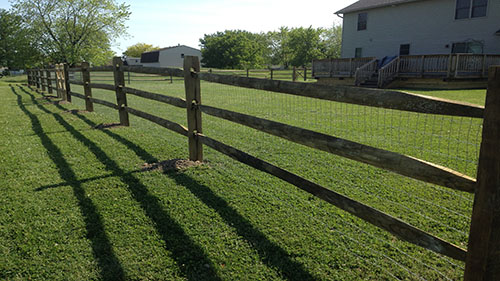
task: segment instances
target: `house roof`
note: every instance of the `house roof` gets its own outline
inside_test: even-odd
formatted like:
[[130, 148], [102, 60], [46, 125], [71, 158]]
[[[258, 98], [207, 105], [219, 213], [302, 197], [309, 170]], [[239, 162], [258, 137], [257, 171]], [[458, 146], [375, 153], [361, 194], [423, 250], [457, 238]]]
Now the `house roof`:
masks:
[[195, 48], [184, 45], [178, 45], [176, 46], [172, 46], [159, 49], [154, 51], [146, 52], [144, 53], [150, 53], [162, 51], [170, 49], [172, 49], [180, 47], [184, 47], [199, 51], [201, 50]]
[[343, 14], [355, 12], [359, 11], [388, 6], [407, 3], [412, 2], [421, 1], [423, 0], [359, 0], [351, 5], [344, 8], [336, 12], [335, 14]]

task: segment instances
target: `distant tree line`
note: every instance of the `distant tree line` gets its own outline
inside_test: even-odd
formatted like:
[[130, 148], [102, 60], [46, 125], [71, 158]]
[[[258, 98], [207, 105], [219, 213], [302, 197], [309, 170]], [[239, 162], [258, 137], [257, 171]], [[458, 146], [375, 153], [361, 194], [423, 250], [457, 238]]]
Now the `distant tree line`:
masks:
[[217, 32], [213, 34], [206, 34], [200, 39], [200, 43], [202, 54], [202, 63], [207, 67], [232, 69], [253, 68], [258, 68], [270, 65], [281, 65], [286, 67], [295, 66], [304, 66], [310, 64], [313, 59], [330, 58], [340, 57], [341, 39], [342, 29], [340, 25], [334, 25], [330, 28], [319, 28], [305, 27], [294, 28], [282, 27], [277, 31], [273, 31], [265, 33], [253, 33], [243, 30], [227, 30], [223, 32]]

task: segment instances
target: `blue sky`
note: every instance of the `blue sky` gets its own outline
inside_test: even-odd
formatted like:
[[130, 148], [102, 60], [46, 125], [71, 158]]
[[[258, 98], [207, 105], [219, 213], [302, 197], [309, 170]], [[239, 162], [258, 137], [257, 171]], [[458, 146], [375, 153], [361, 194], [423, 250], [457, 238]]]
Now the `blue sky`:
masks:
[[[342, 20], [333, 13], [357, 0], [317, 0], [309, 2], [303, 0], [299, 1], [293, 0], [212, 0], [208, 1], [194, 0], [130, 0], [128, 1], [117, 1], [129, 3], [132, 14], [127, 24], [129, 36], [118, 39], [113, 49], [117, 54], [121, 54], [127, 47], [136, 43], [142, 42], [162, 47], [166, 47], [181, 44], [199, 48], [199, 39], [205, 34], [209, 34], [228, 29], [241, 29], [253, 32], [265, 32], [277, 29], [281, 26], [296, 27], [304, 26], [323, 27], [330, 27], [334, 22], [339, 24]], [[0, 0], [0, 8], [8, 9], [10, 5], [8, 0]]]

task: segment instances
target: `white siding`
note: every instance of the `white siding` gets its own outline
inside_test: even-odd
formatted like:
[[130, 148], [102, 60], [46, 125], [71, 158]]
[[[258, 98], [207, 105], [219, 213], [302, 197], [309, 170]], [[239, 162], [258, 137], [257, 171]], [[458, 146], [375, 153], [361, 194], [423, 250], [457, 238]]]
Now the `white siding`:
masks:
[[176, 47], [167, 48], [159, 51], [159, 62], [155, 63], [142, 63], [143, 66], [158, 67], [170, 67], [183, 68], [183, 59], [182, 55], [187, 56], [197, 56], [201, 59], [201, 51], [196, 49], [181, 45]]
[[435, 54], [450, 54], [453, 43], [469, 40], [484, 41], [484, 54], [500, 54], [500, 36], [494, 34], [500, 28], [500, 0], [489, 0], [487, 16], [478, 18], [455, 20], [455, 6], [456, 0], [428, 0], [368, 10], [367, 30], [357, 31], [358, 12], [345, 14], [343, 26], [342, 58], [354, 57], [356, 48], [362, 48], [364, 57], [380, 57], [398, 55], [400, 44], [410, 44], [410, 55]]

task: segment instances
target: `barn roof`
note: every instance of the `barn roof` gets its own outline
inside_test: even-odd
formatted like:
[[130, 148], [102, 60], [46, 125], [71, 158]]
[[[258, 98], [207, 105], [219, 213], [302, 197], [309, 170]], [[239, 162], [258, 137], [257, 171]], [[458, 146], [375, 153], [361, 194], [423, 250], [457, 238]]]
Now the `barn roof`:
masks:
[[421, 1], [423, 0], [359, 0], [351, 5], [344, 8], [336, 12], [335, 14], [343, 14], [355, 12], [359, 11], [388, 6], [399, 4], [402, 4], [412, 2]]
[[195, 48], [184, 45], [175, 45], [177, 46], [172, 46], [159, 49], [154, 51], [146, 52], [144, 53], [150, 53], [162, 51], [170, 49], [172, 49], [180, 47], [184, 47], [199, 51], [201, 50]]

